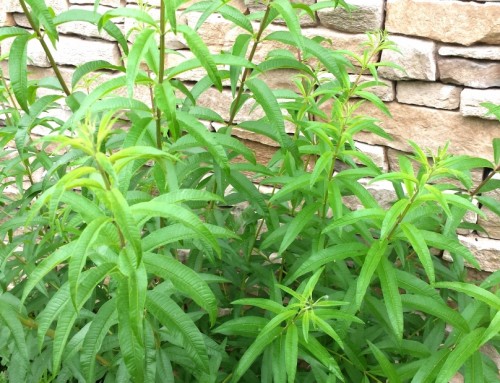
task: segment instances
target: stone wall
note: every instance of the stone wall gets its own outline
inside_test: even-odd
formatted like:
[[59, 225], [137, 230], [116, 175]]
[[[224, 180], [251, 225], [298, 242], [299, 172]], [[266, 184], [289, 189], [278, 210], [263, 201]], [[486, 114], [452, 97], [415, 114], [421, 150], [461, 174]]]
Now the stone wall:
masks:
[[[376, 93], [386, 102], [393, 116], [391, 120], [368, 106], [365, 111], [380, 118], [384, 127], [395, 139], [389, 142], [368, 134], [362, 134], [359, 138], [358, 146], [371, 156], [383, 169], [394, 169], [399, 155], [410, 150], [408, 138], [433, 151], [450, 139], [453, 153], [476, 155], [492, 159], [492, 139], [500, 136], [500, 123], [485, 115], [485, 109], [479, 104], [486, 101], [500, 104], [500, 0], [346, 0], [358, 8], [350, 14], [341, 9], [327, 9], [319, 11], [315, 21], [305, 17], [301, 21], [306, 36], [320, 35], [332, 40], [335, 48], [361, 52], [360, 45], [364, 40], [366, 31], [385, 27], [399, 47], [401, 54], [385, 50], [379, 59], [393, 61], [406, 69], [404, 73], [388, 68], [381, 69], [379, 73], [387, 87], [376, 88]], [[55, 58], [65, 78], [70, 79], [76, 66], [90, 60], [103, 59], [115, 64], [120, 64], [120, 49], [107, 35], [85, 23], [70, 23], [60, 27], [61, 36]], [[487, 220], [473, 216], [468, 220], [480, 223], [488, 231], [487, 235], [463, 231], [459, 239], [475, 253], [485, 270], [492, 271], [500, 268], [500, 219], [486, 210]], [[213, 53], [231, 47], [239, 32], [220, 16], [212, 14], [198, 31]], [[17, 0], [0, 0], [0, 26], [10, 25], [29, 26]], [[37, 41], [32, 41], [27, 49], [31, 62], [30, 71], [33, 78], [50, 75], [49, 65]], [[246, 132], [234, 132], [259, 154], [259, 158], [268, 160], [274, 151], [273, 144]], [[214, 109], [227, 118], [227, 106], [232, 98], [228, 88], [223, 93], [207, 92], [201, 103]], [[92, 9], [94, 0], [45, 0], [57, 12], [74, 8]], [[167, 61], [172, 65], [192, 56], [181, 39], [169, 34], [166, 47], [179, 51], [184, 57], [171, 54]], [[290, 87], [292, 72], [280, 71], [266, 77], [271, 86]], [[137, 0], [101, 0], [100, 12], [119, 6], [137, 7]], [[231, 4], [251, 13], [261, 8], [254, 0], [233, 0]], [[182, 75], [180, 79], [189, 83], [203, 77], [203, 72], [193, 71]], [[181, 17], [181, 22], [194, 26], [199, 15], [192, 13]], [[263, 60], [271, 46], [265, 42], [256, 54], [257, 60]], [[152, 7], [150, 13], [158, 19], [159, 0], [147, 0]], [[383, 199], [390, 189], [379, 186], [371, 190]], [[116, 24], [125, 31], [132, 27], [129, 21], [117, 19]], [[137, 89], [136, 94], [147, 103], [149, 97], [145, 90]], [[283, 29], [284, 25], [278, 21], [270, 27], [271, 31]], [[2, 54], [9, 50], [9, 41], [4, 41], [0, 47]], [[248, 107], [236, 120], [244, 120], [251, 111]], [[483, 174], [474, 174], [476, 182], [481, 182]], [[317, 0], [296, 0], [312, 4]], [[101, 78], [106, 79], [114, 74], [105, 73]], [[500, 201], [500, 191], [495, 195]], [[6, 64], [1, 64], [6, 73]]]

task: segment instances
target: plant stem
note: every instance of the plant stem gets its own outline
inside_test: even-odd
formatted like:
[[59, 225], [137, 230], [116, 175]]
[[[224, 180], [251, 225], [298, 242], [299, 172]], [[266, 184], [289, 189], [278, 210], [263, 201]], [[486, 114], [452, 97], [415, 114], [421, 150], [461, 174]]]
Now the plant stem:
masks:
[[[158, 84], [161, 86], [164, 80], [165, 66], [165, 39], [166, 31], [165, 8], [165, 1], [161, 0], [160, 5], [160, 32], [159, 63]], [[161, 122], [162, 114], [161, 109], [156, 105], [156, 141], [157, 149], [162, 150], [162, 145]]]
[[19, 0], [20, 4], [27, 19], [31, 27], [34, 31], [38, 40], [39, 40], [53, 70], [66, 96], [70, 96], [71, 92], [64, 79], [58, 67], [50, 50], [48, 46], [44, 40], [39, 28], [35, 23], [30, 12], [26, 5], [25, 0]]
[[481, 189], [486, 183], [490, 181], [497, 172], [500, 172], [500, 164], [499, 164], [489, 173], [485, 180], [483, 180], [471, 193], [470, 191], [470, 196], [473, 197], [477, 194], [478, 194]]
[[[230, 117], [227, 125], [229, 126], [233, 125], [234, 121], [236, 115], [237, 107], [240, 101], [244, 91], [244, 86], [246, 81], [248, 77], [251, 73], [252, 69], [248, 67], [244, 69], [240, 82], [240, 85], [233, 103], [233, 107], [230, 112]], [[248, 61], [252, 63], [254, 57], [258, 46], [261, 41], [262, 35], [265, 29], [265, 25], [269, 16], [271, 8], [270, 5], [267, 5], [265, 13], [261, 21], [259, 29], [256, 36], [248, 58]]]

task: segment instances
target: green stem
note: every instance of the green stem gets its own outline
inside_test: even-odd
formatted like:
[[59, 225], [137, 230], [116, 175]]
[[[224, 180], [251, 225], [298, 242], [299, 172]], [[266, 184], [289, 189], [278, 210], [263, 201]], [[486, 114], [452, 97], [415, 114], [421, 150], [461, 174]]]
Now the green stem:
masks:
[[[165, 43], [166, 29], [165, 8], [165, 4], [164, 0], [161, 0], [160, 5], [160, 30], [159, 65], [158, 82], [160, 86], [163, 84], [165, 71]], [[161, 150], [162, 148], [162, 144], [161, 123], [162, 113], [160, 108], [156, 106], [156, 144], [158, 149]]]
[[500, 172], [500, 164], [499, 164], [492, 170], [486, 178], [486, 179], [481, 182], [471, 193], [470, 191], [470, 196], [473, 197], [480, 192], [481, 188], [488, 182], [490, 181], [497, 172]]
[[[228, 123], [229, 128], [232, 124], [233, 125], [236, 114], [237, 107], [240, 101], [244, 91], [244, 87], [245, 83], [252, 71], [252, 69], [248, 67], [244, 69], [243, 74], [240, 81], [240, 85], [237, 92], [235, 99], [233, 103], [233, 107], [230, 112], [230, 117]], [[270, 13], [271, 8], [270, 5], [267, 5], [265, 13], [261, 21], [259, 29], [256, 36], [248, 58], [248, 61], [252, 63], [254, 57], [258, 46], [261, 41], [262, 35], [265, 29], [265, 26]]]
[[27, 19], [31, 27], [35, 31], [36, 37], [40, 42], [50, 64], [66, 96], [70, 96], [71, 92], [64, 79], [58, 67], [50, 50], [48, 46], [44, 40], [39, 28], [35, 23], [29, 10], [26, 5], [25, 0], [19, 0], [20, 4]]

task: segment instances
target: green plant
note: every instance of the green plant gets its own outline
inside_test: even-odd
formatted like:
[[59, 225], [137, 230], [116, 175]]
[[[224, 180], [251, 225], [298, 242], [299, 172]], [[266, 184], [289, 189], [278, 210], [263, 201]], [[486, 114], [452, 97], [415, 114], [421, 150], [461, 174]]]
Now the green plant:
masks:
[[[372, 61], [382, 49], [395, 49], [384, 32], [370, 33], [362, 55], [332, 50], [323, 39], [303, 37], [297, 12], [313, 15], [322, 6], [348, 6], [342, 1], [325, 1], [310, 6], [281, 0], [266, 1], [262, 12], [245, 15], [223, 0], [198, 2], [184, 11], [201, 13], [195, 29], [178, 23], [176, 9], [186, 1], [161, 0], [160, 20], [153, 20], [142, 3], [138, 9], [121, 8], [104, 13], [71, 10], [55, 16], [42, 0], [20, 0], [34, 32], [16, 27], [0, 28], [0, 39], [14, 38], [9, 57], [9, 83], [2, 73], [0, 101], [6, 124], [0, 131], [4, 150], [1, 166], [3, 190], [14, 184], [21, 193], [2, 199], [0, 294], [0, 352], [2, 365], [10, 382], [42, 381], [223, 382], [337, 382], [446, 382], [460, 369], [468, 382], [498, 381], [496, 365], [480, 349], [484, 344], [499, 348], [500, 298], [493, 288], [500, 280], [497, 272], [479, 286], [468, 281], [464, 261], [479, 267], [471, 253], [456, 238], [457, 227], [480, 228], [462, 223], [466, 210], [483, 214], [472, 202], [474, 198], [498, 213], [498, 203], [479, 194], [499, 187], [492, 175], [500, 171], [500, 140], [494, 140], [494, 161], [448, 154], [446, 146], [430, 157], [413, 142], [414, 156], [399, 158], [400, 171], [385, 173], [354, 146], [354, 135], [363, 130], [389, 138], [374, 119], [356, 112], [367, 101], [388, 114], [387, 108], [368, 88], [378, 85], [377, 66], [392, 64]], [[95, 24], [117, 40], [123, 51], [123, 67], [101, 61], [85, 63], [74, 72], [71, 84], [67, 84], [50, 55], [48, 44], [58, 44], [57, 26], [74, 20]], [[195, 30], [215, 11], [242, 29], [230, 52], [211, 54]], [[238, 128], [265, 136], [281, 146], [266, 166], [257, 163], [254, 153], [231, 135]], [[40, 39], [54, 70], [55, 78], [28, 80], [26, 46], [31, 39]], [[197, 101], [210, 87], [219, 90], [229, 81], [233, 98], [227, 122], [215, 111], [197, 105]], [[166, 66], [164, 36], [169, 31], [183, 36], [195, 57], [171, 68]], [[385, 211], [364, 186], [363, 180], [392, 182], [396, 201]], [[270, 89], [261, 75], [280, 68], [295, 69], [294, 89]], [[130, 48], [123, 33], [111, 22], [116, 16], [136, 19], [135, 42]], [[243, 105], [252, 102], [263, 111], [263, 118], [238, 123], [236, 118]], [[207, 75], [189, 89], [175, 77], [193, 68], [203, 68]], [[262, 64], [254, 60], [255, 52], [263, 42], [278, 42], [291, 49], [273, 49]], [[88, 91], [92, 82], [86, 76], [102, 70], [114, 70], [119, 74]], [[473, 185], [470, 174], [472, 168], [488, 168], [491, 174], [479, 185]], [[151, 106], [133, 97], [137, 85], [150, 89]], [[52, 111], [61, 103], [72, 111], [68, 120], [59, 120]], [[288, 29], [267, 33], [270, 24], [277, 16], [285, 20]], [[224, 124], [217, 132], [208, 131], [200, 120]], [[361, 209], [351, 210], [344, 197], [356, 197]], [[38, 139], [31, 132], [41, 125], [51, 132]], [[450, 252], [453, 263], [442, 261], [443, 251]], [[361, 82], [364, 73], [372, 73], [373, 82]], [[258, 188], [251, 177], [270, 188]]]

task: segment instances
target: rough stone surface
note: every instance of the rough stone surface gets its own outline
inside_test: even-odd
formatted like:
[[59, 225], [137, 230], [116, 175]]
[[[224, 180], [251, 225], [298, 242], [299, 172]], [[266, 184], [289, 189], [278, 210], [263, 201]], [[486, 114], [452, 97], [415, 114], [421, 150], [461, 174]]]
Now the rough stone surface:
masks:
[[11, 14], [7, 13], [6, 7], [5, 3], [1, 2], [0, 3], [0, 27], [9, 26], [15, 25], [15, 22]]
[[426, 106], [439, 109], [458, 109], [460, 102], [460, 96], [461, 88], [456, 86], [432, 82], [414, 81], [404, 82], [402, 81], [397, 83], [397, 100], [401, 103]]
[[496, 120], [496, 117], [492, 115], [486, 115], [487, 109], [479, 104], [485, 102], [489, 102], [495, 104], [500, 104], [500, 89], [488, 89], [482, 90], [466, 88], [462, 91], [461, 95], [460, 110], [463, 116], [473, 116], [487, 119]]
[[[380, 205], [383, 209], [389, 209], [397, 199], [397, 197], [392, 184], [390, 181], [381, 181], [373, 183], [370, 183], [371, 179], [360, 179], [359, 183], [365, 187], [367, 191], [371, 194]], [[343, 201], [349, 209], [354, 210], [362, 209], [363, 205], [356, 196], [343, 196]]]
[[[57, 28], [59, 33], [64, 34], [75, 34], [84, 37], [89, 37], [108, 40], [111, 41], [115, 41], [115, 39], [107, 34], [103, 29], [100, 33], [97, 26], [84, 22], [70, 22], [59, 25]], [[29, 28], [30, 25], [25, 15], [20, 13], [14, 13], [14, 19], [17, 25]], [[92, 11], [94, 6], [75, 5], [69, 7], [70, 10], [75, 9], [80, 9]], [[112, 9], [111, 7], [100, 6], [98, 12], [102, 14]], [[112, 19], [116, 23], [123, 20]]]
[[444, 56], [456, 56], [460, 57], [477, 59], [486, 60], [500, 60], [500, 46], [486, 45], [475, 46], [469, 47], [465, 47], [453, 45], [442, 45], [438, 51], [439, 55]]
[[[68, 9], [68, 4], [66, 0], [45, 0], [45, 4], [53, 9], [56, 14], [60, 13]], [[2, 0], [5, 5], [5, 11], [15, 13], [13, 12], [23, 13], [23, 10], [20, 4], [19, 0]]]
[[436, 80], [436, 65], [435, 56], [436, 44], [433, 42], [409, 37], [399, 36], [392, 36], [391, 40], [396, 43], [401, 53], [389, 50], [384, 50], [382, 54], [381, 61], [390, 61], [402, 67], [406, 73], [396, 69], [388, 67], [379, 68], [379, 72], [383, 77], [394, 80], [408, 80], [412, 79], [432, 81]]
[[[36, 67], [50, 67], [50, 64], [46, 57], [46, 55], [39, 41], [33, 39], [28, 42], [27, 53], [28, 65], [32, 65]], [[13, 41], [13, 39], [5, 39], [0, 42], [0, 49], [3, 55], [9, 52]]]
[[500, 62], [484, 62], [458, 58], [438, 58], [438, 66], [440, 74], [440, 81], [447, 83], [460, 84], [475, 88], [481, 88], [500, 87]]
[[379, 118], [385, 130], [393, 136], [393, 140], [389, 141], [369, 133], [361, 132], [357, 139], [370, 144], [385, 145], [403, 151], [411, 152], [412, 150], [407, 141], [412, 140], [423, 147], [435, 151], [448, 140], [450, 140], [450, 152], [458, 154], [466, 154], [474, 156], [481, 156], [487, 158], [492, 158], [492, 138], [500, 137], [500, 126], [497, 122], [462, 116], [460, 112], [441, 110], [392, 102], [387, 105], [392, 114], [393, 118], [387, 117], [371, 105], [365, 104], [359, 109], [359, 113]]
[[388, 163], [386, 159], [386, 152], [384, 147], [371, 145], [361, 142], [355, 140], [355, 147], [362, 152], [370, 157], [375, 164], [376, 165], [383, 170], [386, 171], [388, 170]]
[[[318, 11], [318, 17], [321, 24], [329, 28], [345, 32], [354, 33], [360, 33], [377, 29], [381, 29], [383, 25], [384, 9], [384, 0], [350, 0], [346, 3], [355, 7], [352, 11], [347, 11], [342, 7], [322, 9]], [[328, 0], [320, 0], [319, 2]]]
[[471, 1], [467, 2], [448, 0], [388, 0], [385, 27], [390, 32], [423, 37], [442, 42], [455, 43], [468, 46], [478, 42], [490, 44], [500, 44], [500, 3], [493, 3], [483, 4]]
[[120, 52], [117, 45], [114, 43], [96, 40], [83, 40], [76, 37], [60, 36], [56, 51], [54, 53], [54, 58], [57, 64], [62, 65], [72, 65], [77, 66], [89, 61], [98, 60], [105, 60], [114, 65], [121, 65]]
[[[113, 7], [115, 8], [120, 6], [121, 4], [121, 0], [100, 0], [100, 5], [108, 6]], [[94, 4], [94, 0], [69, 0], [69, 3], [72, 4], [92, 5]]]
[[483, 238], [476, 236], [459, 236], [459, 241], [471, 251], [479, 263], [483, 271], [494, 272], [500, 268], [500, 241], [493, 239]]

